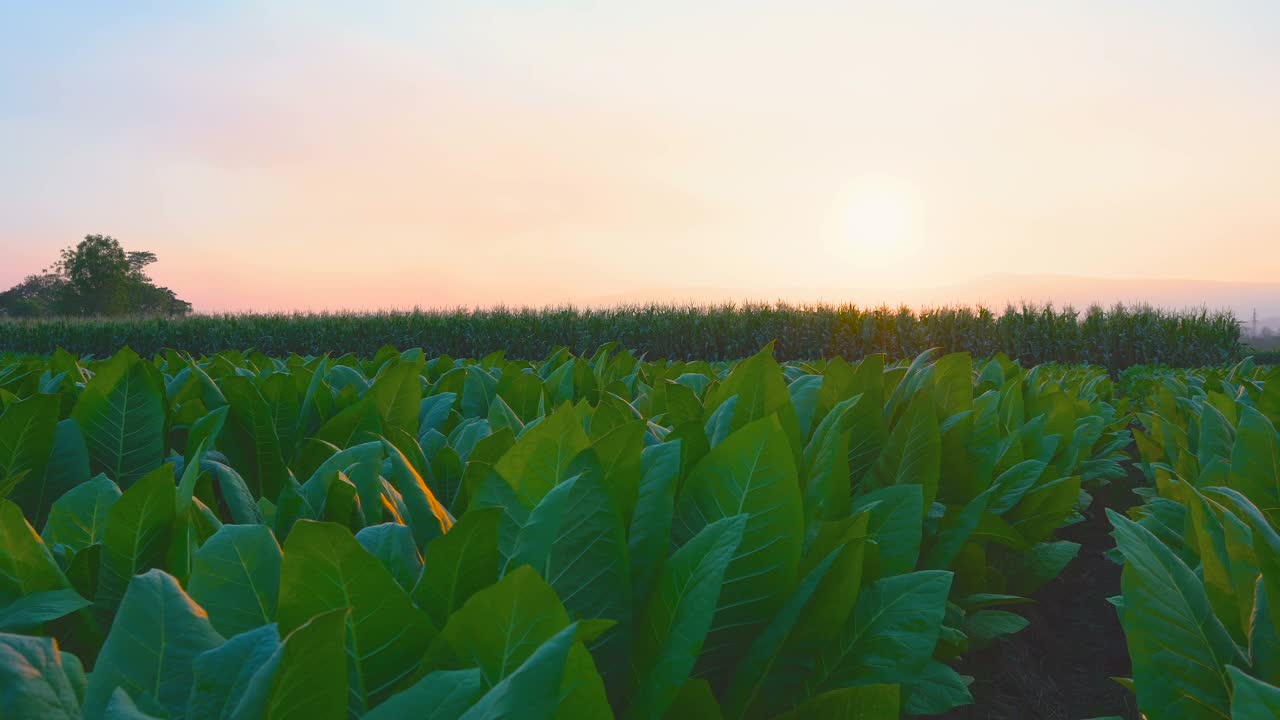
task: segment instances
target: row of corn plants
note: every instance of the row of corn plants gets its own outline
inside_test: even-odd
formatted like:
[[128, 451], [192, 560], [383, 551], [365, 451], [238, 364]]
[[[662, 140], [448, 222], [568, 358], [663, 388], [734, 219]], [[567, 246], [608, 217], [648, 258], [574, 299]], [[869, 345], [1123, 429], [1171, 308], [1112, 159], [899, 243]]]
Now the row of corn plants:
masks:
[[1122, 562], [1122, 595], [1115, 600], [1132, 659], [1133, 678], [1124, 680], [1135, 690], [1140, 711], [1150, 720], [1216, 718], [1257, 720], [1280, 717], [1280, 497], [1280, 370], [1245, 361], [1229, 368], [1192, 370], [1134, 368], [1121, 378], [1126, 394], [1136, 402], [1134, 439], [1150, 486], [1140, 490], [1146, 501], [1126, 514], [1110, 513]]
[[862, 308], [850, 305], [792, 305], [782, 303], [709, 306], [654, 305], [604, 308], [490, 309], [338, 314], [292, 314], [199, 315], [177, 318], [0, 320], [0, 350], [49, 354], [60, 346], [80, 355], [106, 356], [127, 345], [148, 356], [170, 346], [198, 355], [251, 347], [273, 356], [351, 352], [363, 355], [382, 345], [423, 348], [428, 355], [450, 354], [478, 357], [503, 348], [513, 357], [544, 357], [556, 347], [594, 348], [613, 340], [650, 357], [731, 360], [748, 357], [772, 339], [780, 359], [855, 358], [882, 352], [894, 358], [911, 357], [932, 347], [987, 358], [1002, 352], [1026, 365], [1049, 362], [1092, 363], [1117, 371], [1136, 364], [1167, 364], [1186, 367], [1234, 362], [1241, 353], [1241, 331], [1232, 314], [1201, 311], [1177, 312], [1138, 306], [1091, 307], [1083, 311], [1049, 306], [1009, 306], [1002, 312], [984, 308], [946, 307], [913, 311], [907, 308]]
[[779, 364], [771, 346], [741, 362], [646, 361], [608, 344], [589, 357], [558, 349], [540, 362], [509, 360], [500, 352], [473, 361], [384, 348], [371, 358], [278, 356], [231, 351], [201, 358], [170, 350], [145, 359], [127, 349], [97, 361], [58, 351], [46, 358], [11, 358], [0, 371], [0, 688], [4, 717], [79, 718], [543, 718], [883, 718], [938, 714], [971, 702], [968, 679], [954, 669], [968, 654], [1026, 626], [1018, 608], [1071, 561], [1079, 547], [1053, 535], [1088, 507], [1091, 489], [1123, 474], [1127, 411], [1103, 369], [1057, 366], [1024, 369], [1004, 356], [976, 364], [967, 354], [928, 351], [909, 363], [887, 364], [884, 357]]

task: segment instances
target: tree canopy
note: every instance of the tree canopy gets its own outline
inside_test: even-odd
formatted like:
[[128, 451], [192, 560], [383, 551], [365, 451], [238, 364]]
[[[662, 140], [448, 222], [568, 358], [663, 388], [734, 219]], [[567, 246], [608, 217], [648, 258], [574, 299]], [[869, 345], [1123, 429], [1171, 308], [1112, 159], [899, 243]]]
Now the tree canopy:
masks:
[[16, 286], [0, 294], [0, 315], [15, 317], [155, 315], [182, 315], [191, 312], [191, 304], [178, 298], [170, 289], [157, 286], [147, 274], [146, 268], [157, 260], [156, 254], [148, 251], [126, 251], [117, 239], [104, 235], [87, 235], [79, 244], [62, 250], [58, 261], [50, 268], [28, 277]]

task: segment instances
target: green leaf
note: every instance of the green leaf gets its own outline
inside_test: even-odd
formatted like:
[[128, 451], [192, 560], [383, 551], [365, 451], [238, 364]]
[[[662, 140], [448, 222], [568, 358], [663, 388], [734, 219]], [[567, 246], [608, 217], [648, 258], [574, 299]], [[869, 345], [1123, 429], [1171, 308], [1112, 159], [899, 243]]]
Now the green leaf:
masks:
[[1119, 549], [1126, 560], [1121, 582], [1126, 605], [1121, 618], [1133, 663], [1133, 674], [1140, 711], [1153, 718], [1226, 718], [1231, 696], [1225, 667], [1230, 664], [1247, 665], [1221, 622], [1214, 616], [1202, 585], [1193, 572], [1149, 531], [1117, 513], [1108, 510]]
[[988, 642], [998, 637], [1016, 633], [1027, 627], [1029, 623], [1027, 619], [1019, 615], [1004, 611], [981, 610], [965, 615], [964, 628], [965, 632], [971, 639], [980, 643]]
[[384, 439], [382, 444], [390, 462], [390, 473], [388, 479], [401, 496], [408, 511], [408, 517], [403, 518], [413, 531], [414, 537], [419, 547], [425, 546], [428, 541], [448, 532], [453, 525], [454, 519], [438, 500], [423, 478], [398, 448], [390, 442]]
[[1280, 688], [1269, 684], [1250, 676], [1235, 666], [1228, 666], [1227, 670], [1230, 676], [1233, 690], [1230, 708], [1232, 720], [1271, 720], [1280, 716]]
[[259, 525], [224, 525], [194, 553], [190, 581], [188, 587], [190, 595], [208, 612], [211, 623], [222, 634], [229, 637], [271, 623], [275, 618], [281, 571], [281, 551], [269, 528]]
[[0, 631], [17, 631], [23, 629], [36, 627], [46, 622], [57, 619], [91, 605], [91, 601], [85, 599], [70, 587], [61, 589], [45, 591], [28, 594], [0, 610]]
[[0, 500], [0, 608], [7, 607], [19, 599], [32, 594], [59, 590], [69, 588], [70, 584], [61, 571], [49, 550], [26, 521], [17, 505], [5, 500]]
[[147, 569], [161, 565], [171, 538], [176, 514], [176, 488], [172, 464], [164, 464], [137, 481], [109, 508], [103, 532], [103, 550], [99, 575], [98, 604], [108, 609], [114, 608], [123, 594], [132, 577]]
[[[549, 574], [547, 566], [551, 553], [553, 544], [562, 525], [568, 520], [569, 499], [579, 477], [575, 476], [562, 482], [546, 494], [530, 512], [523, 522], [519, 523], [510, 555], [504, 564], [503, 571], [524, 564], [531, 565], [544, 575]], [[519, 499], [513, 495], [510, 502], [519, 503]]]
[[1081, 546], [1077, 543], [1066, 541], [1054, 541], [1034, 545], [1027, 551], [1018, 555], [1015, 562], [1004, 573], [1007, 579], [1006, 591], [1026, 596], [1034, 594], [1039, 588], [1060, 575], [1063, 570], [1077, 555]]
[[225, 641], [213, 628], [202, 610], [182, 590], [174, 578], [159, 570], [152, 570], [131, 580], [91, 676], [84, 701], [85, 720], [101, 718], [115, 688], [123, 688], [136, 700], [146, 699], [165, 708], [171, 716], [180, 716], [184, 713], [192, 685], [194, 657], [221, 644]]
[[[497, 687], [545, 641], [569, 625], [569, 618], [554, 591], [528, 566], [521, 566], [494, 585], [474, 594], [461, 608], [450, 617], [433, 652], [436, 657], [442, 657], [440, 648], [444, 647], [463, 666], [477, 666], [481, 671], [485, 688]], [[579, 643], [570, 648], [560, 693], [567, 707], [573, 709], [577, 717], [608, 716], [608, 706], [602, 681], [587, 651]]]
[[1028, 543], [1035, 543], [1049, 539], [1055, 529], [1062, 526], [1067, 516], [1072, 512], [1080, 494], [1080, 476], [1074, 476], [1066, 478], [1058, 479], [1040, 486], [1028, 493], [1021, 502], [1008, 516], [1010, 523]]
[[472, 665], [480, 669], [486, 688], [495, 686], [522, 664], [538, 647], [569, 624], [569, 619], [554, 590], [529, 566], [524, 565], [509, 573], [499, 582], [472, 595], [463, 606], [451, 615], [448, 623], [440, 633], [440, 638], [465, 665]]
[[557, 688], [561, 686], [566, 664], [576, 631], [576, 625], [570, 625], [537, 647], [521, 665], [485, 693], [477, 703], [461, 716], [461, 720], [497, 720], [503, 718], [518, 718], [522, 720], [548, 720], [555, 717], [561, 701]]
[[220, 384], [231, 409], [226, 430], [230, 437], [222, 445], [235, 468], [243, 473], [249, 484], [263, 497], [277, 497], [289, 478], [289, 470], [285, 463], [283, 448], [272, 411], [260, 391], [248, 377], [233, 376], [224, 379]]
[[38, 525], [42, 523], [49, 506], [66, 487], [48, 488], [46, 469], [54, 444], [60, 406], [59, 396], [38, 394], [8, 406], [0, 417], [0, 487], [8, 479], [22, 476], [9, 497]]
[[440, 626], [476, 592], [495, 583], [498, 578], [499, 556], [497, 540], [499, 519], [503, 516], [501, 508], [485, 508], [466, 512], [448, 533], [427, 545], [422, 573], [412, 591], [412, 599]]
[[977, 529], [987, 508], [989, 501], [997, 489], [993, 486], [961, 508], [954, 506], [947, 508], [946, 514], [940, 524], [936, 539], [925, 555], [922, 563], [923, 567], [934, 569], [944, 569], [950, 567], [966, 543]]
[[[558, 523], [543, 570], [544, 576], [574, 617], [612, 619], [624, 623], [630, 620], [632, 602], [626, 537], [623, 521], [603, 481], [600, 469], [579, 476], [568, 491], [568, 501], [563, 521]], [[538, 512], [536, 507], [530, 518], [531, 525]]]
[[675, 552], [667, 561], [653, 594], [639, 620], [633, 671], [638, 683], [630, 714], [634, 718], [662, 718], [689, 676], [700, 653], [715, 612], [727, 568], [742, 541], [747, 521], [745, 514], [719, 520], [707, 526]]
[[79, 720], [81, 716], [79, 700], [63, 666], [63, 657], [58, 651], [56, 642], [52, 639], [0, 633], [0, 705], [6, 717], [21, 718], [37, 718], [52, 720]]
[[225, 423], [230, 407], [225, 405], [206, 414], [194, 423], [188, 433], [184, 463], [184, 467], [188, 466], [197, 459], [201, 449], [209, 450], [214, 448], [217, 438]]
[[297, 523], [286, 541], [280, 575], [280, 589], [277, 616], [282, 632], [289, 633], [317, 615], [332, 610], [348, 608], [352, 611], [349, 620], [351, 626], [350, 651], [359, 666], [352, 693], [369, 707], [390, 694], [395, 684], [415, 671], [435, 631], [428, 617], [413, 605], [408, 596], [386, 569], [364, 550], [346, 528], [333, 524], [303, 520]]
[[79, 485], [57, 499], [51, 508], [43, 533], [43, 539], [48, 545], [63, 544], [77, 552], [91, 545], [102, 541], [109, 510], [122, 495], [118, 486], [104, 475], [99, 475]]
[[422, 572], [423, 562], [416, 545], [411, 531], [407, 526], [396, 523], [384, 523], [364, 528], [356, 534], [356, 540], [372, 555], [379, 560], [406, 591], [411, 591]]
[[692, 470], [677, 501], [672, 538], [677, 545], [687, 542], [704, 528], [728, 516], [747, 515], [747, 521], [742, 540], [725, 575], [725, 584], [699, 665], [700, 673], [730, 667], [747, 649], [758, 632], [772, 618], [796, 583], [804, 533], [803, 503], [796, 470], [786, 434], [774, 415], [744, 426], [707, 454]]
[[1229, 487], [1242, 493], [1261, 508], [1274, 523], [1280, 512], [1280, 444], [1276, 440], [1277, 432], [1269, 419], [1257, 410], [1246, 405], [1240, 405], [1240, 421], [1237, 427], [1235, 444], [1232, 451]]
[[231, 637], [226, 643], [197, 655], [192, 666], [192, 689], [186, 717], [212, 720], [229, 720], [248, 687], [255, 673], [266, 664], [280, 646], [277, 627], [273, 624]]
[[731, 719], [743, 717], [754, 702], [762, 689], [773, 665], [805, 608], [827, 574], [847, 547], [847, 543], [842, 543], [825, 555], [813, 569], [809, 571], [767, 628], [757, 636], [750, 649], [737, 665], [729, 688], [725, 695], [725, 711]]
[[815, 659], [830, 642], [835, 629], [845, 626], [853, 612], [863, 584], [863, 568], [868, 514], [864, 512], [836, 522], [825, 523], [806, 554], [801, 570], [807, 577], [826, 555], [844, 545], [831, 569], [820, 582], [812, 597], [804, 607], [774, 665], [765, 687], [759, 693], [763, 706], [758, 703], [755, 710], [765, 710], [768, 716], [786, 710], [804, 690], [805, 680], [812, 672]]
[[914, 681], [923, 670], [932, 655], [941, 627], [952, 579], [952, 573], [935, 570], [927, 570], [882, 579], [865, 589], [859, 597], [853, 616], [822, 654], [808, 684], [811, 692], [848, 686], [881, 683], [907, 684]]
[[892, 429], [875, 465], [870, 469], [866, 482], [869, 489], [895, 485], [916, 484], [922, 486], [924, 494], [924, 504], [926, 508], [932, 503], [937, 494], [940, 473], [941, 437], [932, 395], [922, 393], [912, 400], [905, 413]]
[[802, 452], [799, 424], [781, 368], [774, 357], [774, 343], [770, 342], [757, 354], [734, 365], [728, 377], [711, 392], [706, 401], [706, 410], [715, 411], [723, 403], [733, 397], [737, 398], [728, 430], [733, 433], [755, 422], [776, 414], [787, 437], [794, 465], [800, 465]]
[[850, 495], [849, 440], [846, 418], [856, 410], [862, 396], [858, 396], [839, 403], [820, 422], [804, 451], [805, 484], [803, 494], [807, 535], [811, 536], [816, 533], [822, 521], [836, 519], [846, 512]]
[[940, 715], [960, 706], [972, 704], [974, 700], [963, 678], [952, 668], [935, 660], [930, 660], [916, 682], [910, 685], [903, 711], [910, 715]]
[[400, 362], [382, 371], [374, 381], [368, 393], [372, 399], [386, 431], [397, 428], [414, 438], [418, 437], [419, 428], [418, 424], [422, 393], [422, 386], [419, 373], [420, 362]]
[[1198, 465], [1202, 470], [1208, 467], [1216, 459], [1229, 463], [1234, 443], [1235, 431], [1231, 423], [1222, 412], [1210, 403], [1204, 403], [1200, 416], [1200, 428], [1197, 452]]
[[865, 510], [869, 512], [868, 536], [875, 541], [878, 549], [876, 569], [867, 568], [873, 578], [904, 574], [914, 570], [919, 558], [923, 532], [922, 518], [924, 513], [922, 488], [918, 485], [909, 484], [883, 488], [862, 496], [854, 503], [851, 514], [857, 514]]
[[215, 533], [222, 525], [210, 509], [198, 498], [193, 498], [176, 516], [170, 543], [166, 553], [164, 567], [183, 584], [188, 583], [194, 554], [201, 544]]
[[640, 608], [647, 599], [669, 550], [674, 508], [675, 485], [680, 473], [681, 451], [680, 440], [646, 447], [641, 454], [642, 473], [637, 503], [630, 524], [628, 539], [632, 579], [633, 607]]
[[1013, 509], [1039, 481], [1047, 466], [1045, 462], [1038, 460], [1025, 460], [1014, 465], [1000, 475], [994, 482], [996, 490], [989, 504], [988, 511], [996, 515], [1001, 515]]
[[140, 708], [131, 696], [123, 688], [117, 688], [112, 694], [103, 713], [104, 720], [160, 720], [166, 714], [162, 708], [152, 706], [151, 702], [144, 702], [145, 709]]
[[1228, 555], [1226, 533], [1222, 523], [1215, 514], [1202, 494], [1191, 485], [1184, 485], [1183, 490], [1190, 517], [1190, 527], [1193, 533], [1201, 563], [1201, 573], [1206, 594], [1216, 614], [1222, 621], [1235, 642], [1243, 644], [1246, 637], [1247, 617], [1238, 612], [1238, 606], [1231, 575], [1231, 561]]
[[900, 686], [879, 684], [843, 688], [817, 696], [788, 713], [779, 716], [774, 720], [806, 720], [810, 718], [822, 718], [826, 720], [896, 720], [899, 716]]
[[721, 709], [707, 681], [698, 679], [688, 681], [683, 685], [664, 717], [668, 720], [680, 720], [684, 718], [696, 718], [700, 720], [722, 720]]
[[412, 686], [396, 694], [364, 716], [365, 720], [399, 720], [412, 717], [418, 720], [457, 720], [479, 699], [483, 690], [480, 672], [476, 669], [454, 671], [440, 671], [431, 673]]
[[235, 720], [255, 720], [259, 718], [304, 718], [308, 720], [343, 720], [348, 717], [349, 688], [347, 651], [343, 648], [351, 622], [349, 609], [336, 609], [315, 616], [292, 632], [266, 662], [255, 672], [231, 717]]
[[142, 360], [131, 350], [125, 348], [97, 367], [96, 374], [86, 385], [72, 413], [84, 434], [93, 472], [105, 472], [123, 488], [128, 489], [135, 481], [156, 469], [164, 458], [166, 414], [165, 392], [162, 379], [155, 368]]
[[575, 457], [589, 446], [589, 440], [572, 405], [564, 404], [541, 422], [525, 431], [516, 442], [496, 463], [495, 469], [511, 486], [522, 500], [530, 506], [536, 505], [548, 491], [572, 475], [570, 466]]

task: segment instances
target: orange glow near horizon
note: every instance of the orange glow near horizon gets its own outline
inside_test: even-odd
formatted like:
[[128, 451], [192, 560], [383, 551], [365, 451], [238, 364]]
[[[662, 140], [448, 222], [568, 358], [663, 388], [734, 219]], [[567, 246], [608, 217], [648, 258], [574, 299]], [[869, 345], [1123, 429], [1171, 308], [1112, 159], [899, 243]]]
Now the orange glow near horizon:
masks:
[[[0, 192], [0, 287], [49, 265], [59, 248], [97, 231], [159, 254], [155, 278], [203, 310], [302, 310], [717, 299], [731, 297], [924, 302], [1018, 300], [1039, 290], [1076, 303], [1087, 293], [1116, 293], [1104, 279], [1184, 305], [1206, 300], [1163, 279], [1274, 283], [1280, 273], [1280, 91], [1279, 10], [1272, 6], [1139, 1], [1122, 6], [985, 0], [968, 3], [673, 3], [389, 3], [371, 11], [334, 2], [157, 9], [114, 18], [102, 9], [72, 17], [45, 7], [16, 12], [17, 36], [0, 53], [0, 142], [7, 142]], [[1063, 279], [995, 281], [992, 273]]]

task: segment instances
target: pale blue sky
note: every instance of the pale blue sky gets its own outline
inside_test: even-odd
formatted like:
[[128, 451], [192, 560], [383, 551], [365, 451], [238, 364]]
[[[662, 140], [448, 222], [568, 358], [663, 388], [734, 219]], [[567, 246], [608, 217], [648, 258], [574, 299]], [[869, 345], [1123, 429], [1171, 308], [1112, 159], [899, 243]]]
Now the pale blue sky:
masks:
[[161, 255], [155, 275], [203, 309], [267, 309], [577, 301], [630, 292], [660, 299], [688, 288], [889, 288], [965, 283], [990, 272], [1061, 273], [1086, 276], [1270, 281], [1280, 275], [1280, 5], [1264, 2], [763, 2], [103, 2], [0, 2], [0, 287], [37, 270], [85, 233], [103, 232]]

